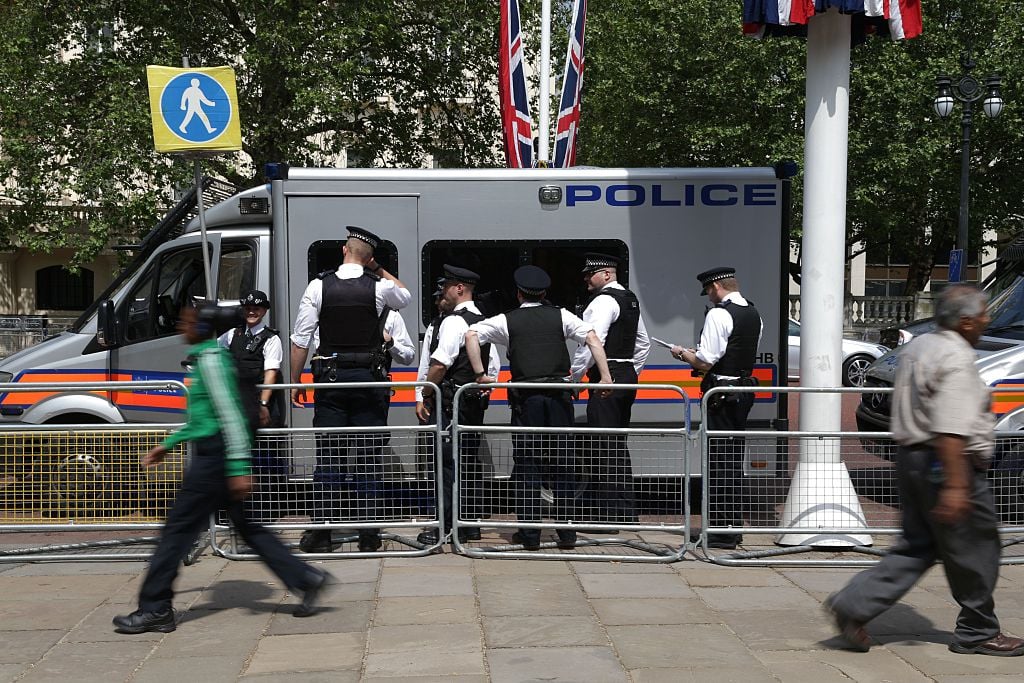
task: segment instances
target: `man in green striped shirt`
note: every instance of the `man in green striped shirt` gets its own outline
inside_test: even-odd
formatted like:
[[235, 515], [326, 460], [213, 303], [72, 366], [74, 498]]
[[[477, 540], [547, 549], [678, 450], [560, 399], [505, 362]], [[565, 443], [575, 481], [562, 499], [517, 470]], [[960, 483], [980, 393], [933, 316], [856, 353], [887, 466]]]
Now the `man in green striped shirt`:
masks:
[[206, 304], [198, 310], [188, 306], [181, 311], [177, 327], [187, 342], [193, 345], [186, 424], [141, 458], [143, 466], [151, 467], [161, 463], [168, 452], [182, 442], [192, 441], [193, 454], [140, 591], [138, 610], [130, 614], [115, 617], [113, 621], [116, 632], [134, 634], [150, 631], [170, 632], [176, 629], [173, 601], [173, 583], [181, 563], [214, 512], [225, 508], [235, 528], [290, 590], [303, 596], [302, 604], [292, 614], [300, 618], [314, 614], [322, 591], [334, 581], [331, 575], [298, 559], [270, 532], [247, 517], [243, 503], [252, 491], [250, 431], [242, 409], [233, 363], [226, 350], [219, 347], [214, 339], [218, 310], [215, 304]]

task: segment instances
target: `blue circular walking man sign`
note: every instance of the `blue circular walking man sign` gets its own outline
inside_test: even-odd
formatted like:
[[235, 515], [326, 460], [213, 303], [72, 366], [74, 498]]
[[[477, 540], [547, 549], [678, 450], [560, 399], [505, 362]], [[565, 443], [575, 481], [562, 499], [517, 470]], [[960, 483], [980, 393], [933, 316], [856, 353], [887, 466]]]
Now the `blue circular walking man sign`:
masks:
[[233, 115], [231, 99], [225, 89], [218, 81], [206, 74], [196, 71], [189, 71], [172, 77], [164, 87], [160, 100], [160, 109], [167, 127], [174, 135], [188, 142], [200, 144], [212, 141], [227, 131]]

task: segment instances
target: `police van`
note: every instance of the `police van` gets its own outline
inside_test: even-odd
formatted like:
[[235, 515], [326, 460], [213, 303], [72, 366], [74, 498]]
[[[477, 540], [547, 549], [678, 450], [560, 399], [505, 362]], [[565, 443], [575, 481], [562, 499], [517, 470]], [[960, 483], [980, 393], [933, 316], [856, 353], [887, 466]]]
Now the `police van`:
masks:
[[[787, 314], [790, 184], [782, 168], [642, 169], [345, 170], [269, 166], [267, 183], [235, 194], [207, 208], [205, 218], [212, 287], [206, 290], [200, 224], [187, 205], [176, 206], [126, 269], [69, 331], [0, 362], [0, 381], [17, 382], [183, 379], [186, 349], [174, 326], [179, 309], [188, 303], [211, 298], [234, 305], [248, 288], [268, 292], [272, 303], [267, 323], [280, 330], [285, 349], [301, 295], [312, 278], [340, 263], [347, 225], [363, 226], [383, 238], [375, 258], [409, 287], [413, 302], [401, 312], [408, 330], [422, 334], [433, 314], [432, 285], [446, 263], [458, 263], [483, 275], [477, 292], [488, 314], [515, 307], [512, 272], [528, 262], [544, 268], [552, 278], [549, 301], [580, 312], [588, 300], [581, 273], [584, 252], [604, 252], [622, 258], [619, 280], [637, 294], [649, 335], [690, 347], [698, 341], [706, 305], [694, 274], [716, 265], [735, 266], [743, 293], [756, 304], [765, 322], [754, 375], [767, 387], [787, 378]], [[7, 423], [128, 423], [181, 422], [185, 397], [167, 390], [124, 392], [0, 393], [0, 420]], [[699, 420], [699, 377], [655, 344], [639, 382], [681, 386], [689, 400], [656, 389], [640, 391], [632, 415], [637, 426], [680, 425], [687, 412], [694, 428]], [[785, 400], [767, 392], [758, 395], [749, 424], [758, 427], [785, 427]], [[395, 390], [389, 417], [392, 424], [415, 424], [413, 391]], [[495, 392], [487, 421], [507, 424], [510, 417], [501, 392]], [[289, 426], [310, 426], [312, 404], [290, 409]], [[633, 458], [635, 474], [656, 476], [659, 472], [639, 454]], [[393, 381], [414, 381], [416, 367], [392, 367]], [[310, 381], [308, 369], [301, 378], [291, 378], [285, 351], [284, 381]], [[585, 421], [585, 403], [577, 403], [577, 420]], [[760, 461], [749, 466], [760, 472], [771, 467]]]

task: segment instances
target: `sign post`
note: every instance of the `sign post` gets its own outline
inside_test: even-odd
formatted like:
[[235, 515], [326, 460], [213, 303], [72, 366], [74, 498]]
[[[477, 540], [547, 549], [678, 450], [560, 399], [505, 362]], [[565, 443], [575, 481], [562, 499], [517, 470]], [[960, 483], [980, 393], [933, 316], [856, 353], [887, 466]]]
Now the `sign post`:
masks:
[[952, 283], [957, 282], [962, 282], [964, 273], [963, 263], [964, 249], [952, 249], [949, 257], [948, 278], [948, 282]]
[[229, 67], [190, 69], [185, 59], [183, 68], [147, 65], [147, 77], [155, 151], [181, 154], [193, 159], [197, 198], [197, 207], [203, 245], [202, 250], [207, 297], [213, 298], [210, 258], [207, 243], [205, 218], [202, 197], [202, 176], [200, 158], [225, 152], [240, 151], [242, 146], [234, 70]]

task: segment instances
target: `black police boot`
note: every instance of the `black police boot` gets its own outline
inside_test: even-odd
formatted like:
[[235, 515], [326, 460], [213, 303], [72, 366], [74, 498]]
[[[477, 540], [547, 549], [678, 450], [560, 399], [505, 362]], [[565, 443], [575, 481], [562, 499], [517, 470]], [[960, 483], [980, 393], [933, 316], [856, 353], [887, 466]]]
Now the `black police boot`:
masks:
[[382, 541], [379, 532], [374, 531], [372, 532], [360, 532], [358, 540], [358, 549], [362, 552], [374, 552], [378, 550], [382, 547]]
[[416, 541], [424, 546], [432, 546], [438, 544], [438, 533], [436, 528], [428, 528], [418, 534]]
[[139, 634], [147, 632], [156, 632], [169, 633], [176, 630], [175, 615], [174, 610], [170, 608], [162, 612], [145, 612], [140, 609], [130, 614], [115, 616], [112, 621], [117, 633], [130, 634]]
[[459, 539], [462, 543], [473, 541], [479, 541], [481, 538], [481, 530], [477, 527], [464, 527], [459, 529]]
[[742, 535], [738, 534], [708, 534], [708, 547], [714, 549], [719, 549], [734, 550], [742, 541]]
[[577, 532], [573, 530], [556, 530], [558, 539], [557, 542], [557, 547], [561, 549], [574, 549], [577, 539]]
[[303, 552], [310, 553], [328, 553], [333, 551], [331, 530], [315, 529], [317, 530], [308, 530], [304, 532], [299, 542], [299, 547]]
[[513, 543], [522, 545], [525, 550], [535, 551], [540, 549], [540, 538], [539, 533], [528, 535], [522, 531], [518, 531], [513, 534], [512, 539]]

